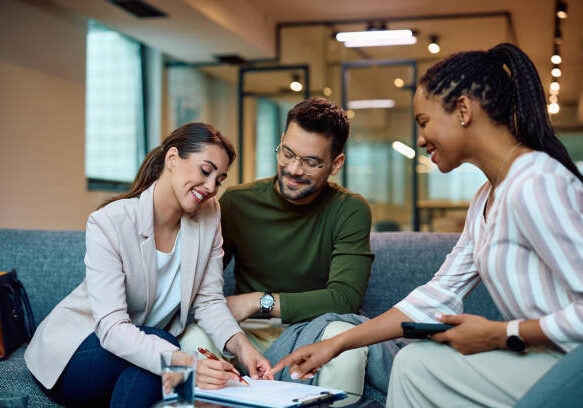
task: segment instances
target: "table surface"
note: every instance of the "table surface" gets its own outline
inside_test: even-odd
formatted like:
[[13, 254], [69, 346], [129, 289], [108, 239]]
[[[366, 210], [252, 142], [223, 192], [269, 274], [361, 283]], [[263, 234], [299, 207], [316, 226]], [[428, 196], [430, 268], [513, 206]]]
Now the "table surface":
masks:
[[[385, 408], [382, 404], [375, 400], [362, 397], [354, 402], [346, 404], [348, 399], [341, 400], [331, 403], [327, 403], [316, 405], [312, 405], [312, 407], [328, 407], [333, 408], [337, 407], [350, 408]], [[197, 408], [216, 408], [239, 407], [248, 407], [247, 405], [243, 405], [232, 403], [211, 402], [207, 400], [200, 399], [196, 399], [195, 406]], [[164, 401], [160, 401], [152, 406], [151, 408], [159, 408], [176, 406], [171, 403], [165, 403]], [[349, 398], [355, 399], [355, 395], [349, 395]]]

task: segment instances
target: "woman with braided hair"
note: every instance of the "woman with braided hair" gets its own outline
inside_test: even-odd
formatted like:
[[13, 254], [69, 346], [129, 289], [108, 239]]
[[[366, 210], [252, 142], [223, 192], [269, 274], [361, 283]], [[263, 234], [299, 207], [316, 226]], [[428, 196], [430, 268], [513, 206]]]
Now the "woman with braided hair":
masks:
[[[458, 53], [432, 66], [422, 77], [414, 99], [415, 117], [420, 127], [419, 146], [425, 149], [441, 172], [449, 172], [467, 161], [477, 166], [488, 179], [472, 200], [461, 237], [431, 281], [413, 290], [408, 296], [382, 315], [335, 337], [297, 350], [274, 366], [273, 373], [287, 365], [297, 378], [309, 377], [328, 361], [345, 350], [372, 344], [402, 336], [401, 321], [448, 323], [455, 327], [401, 349], [393, 363], [386, 406], [512, 406], [547, 371], [568, 352], [583, 342], [583, 178], [550, 126], [543, 90], [534, 65], [520, 49], [510, 44], [501, 44], [489, 50]], [[505, 321], [490, 321], [480, 316], [463, 314], [463, 300], [480, 281], [484, 283]]]
[[[211, 126], [203, 123], [189, 123], [175, 130], [145, 157], [129, 192], [110, 199], [89, 216], [86, 229], [86, 277], [40, 324], [25, 354], [26, 364], [42, 391], [59, 404], [71, 406], [149, 407], [162, 398], [160, 352], [177, 351], [173, 358], [174, 364], [186, 364], [191, 358], [181, 350], [177, 337], [193, 318], [208, 332], [218, 349], [233, 353], [254, 378], [265, 377], [271, 365], [249, 342], [227, 307], [222, 288], [222, 240], [219, 205], [215, 196], [235, 156], [233, 145]], [[196, 382], [199, 387], [214, 389], [223, 387], [229, 379], [238, 380], [231, 363], [207, 359], [198, 361]]]

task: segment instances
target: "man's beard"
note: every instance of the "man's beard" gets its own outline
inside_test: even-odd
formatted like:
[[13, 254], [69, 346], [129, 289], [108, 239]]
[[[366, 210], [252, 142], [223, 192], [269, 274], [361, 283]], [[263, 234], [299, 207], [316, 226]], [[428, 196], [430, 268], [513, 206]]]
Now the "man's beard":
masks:
[[[280, 194], [286, 199], [292, 201], [297, 201], [309, 196], [313, 194], [319, 190], [321, 186], [313, 183], [310, 179], [306, 178], [296, 177], [291, 176], [289, 173], [282, 169], [278, 169], [277, 180], [279, 187]], [[283, 176], [298, 182], [304, 183], [304, 187], [299, 187], [298, 190], [289, 190], [283, 181]]]

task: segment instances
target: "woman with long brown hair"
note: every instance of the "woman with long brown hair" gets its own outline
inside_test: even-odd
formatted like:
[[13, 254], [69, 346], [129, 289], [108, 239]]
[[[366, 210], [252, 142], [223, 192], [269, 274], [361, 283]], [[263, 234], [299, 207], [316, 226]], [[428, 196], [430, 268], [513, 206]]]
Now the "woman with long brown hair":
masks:
[[[129, 192], [109, 200], [89, 216], [86, 231], [86, 279], [54, 309], [39, 326], [25, 354], [26, 364], [43, 391], [56, 402], [67, 406], [108, 405], [115, 407], [148, 407], [161, 398], [160, 352], [179, 350], [180, 346], [176, 338], [193, 319], [204, 328], [218, 348], [233, 353], [254, 377], [267, 378], [270, 364], [249, 342], [230, 313], [222, 293], [222, 241], [219, 204], [214, 197], [235, 157], [233, 145], [211, 126], [201, 123], [190, 123], [177, 129], [146, 157]], [[232, 365], [224, 361], [200, 360], [197, 369], [197, 385], [204, 388], [221, 388], [230, 378], [236, 379]]]

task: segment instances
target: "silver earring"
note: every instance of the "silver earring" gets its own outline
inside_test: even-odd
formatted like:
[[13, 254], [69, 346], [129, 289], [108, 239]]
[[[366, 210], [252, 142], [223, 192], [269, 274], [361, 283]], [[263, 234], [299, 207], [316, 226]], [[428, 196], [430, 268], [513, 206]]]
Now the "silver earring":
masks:
[[464, 127], [466, 126], [465, 121], [461, 121], [460, 124], [463, 128]]

